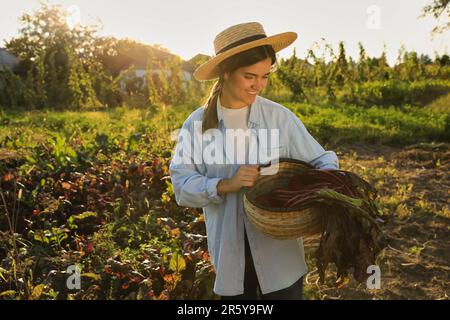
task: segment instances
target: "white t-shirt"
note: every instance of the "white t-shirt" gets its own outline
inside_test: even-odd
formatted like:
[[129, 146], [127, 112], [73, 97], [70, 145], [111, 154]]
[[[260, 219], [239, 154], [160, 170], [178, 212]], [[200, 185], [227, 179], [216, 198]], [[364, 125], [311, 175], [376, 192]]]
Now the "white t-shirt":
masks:
[[[219, 96], [217, 105], [221, 110], [222, 116], [224, 123], [224, 125], [227, 130], [243, 129], [236, 132], [237, 138], [235, 139], [234, 158], [238, 161], [237, 159], [241, 159], [246, 162], [248, 159], [249, 140], [247, 135], [245, 131], [249, 130], [248, 129], [248, 121], [250, 110], [250, 106], [243, 107], [238, 109], [230, 108], [223, 107], [220, 102], [220, 98]], [[244, 152], [244, 154], [240, 153]]]
[[250, 108], [249, 106], [237, 109], [223, 107], [219, 101], [219, 107], [221, 108], [224, 124], [227, 129], [244, 129], [244, 130], [248, 129], [248, 119]]

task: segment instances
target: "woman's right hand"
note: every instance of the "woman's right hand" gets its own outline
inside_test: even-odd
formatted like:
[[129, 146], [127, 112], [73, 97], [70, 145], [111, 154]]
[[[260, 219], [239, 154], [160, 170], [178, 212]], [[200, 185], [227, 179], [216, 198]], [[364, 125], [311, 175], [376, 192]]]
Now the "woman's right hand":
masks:
[[224, 179], [219, 182], [217, 186], [217, 191], [220, 196], [227, 193], [235, 192], [239, 191], [242, 187], [252, 187], [256, 179], [258, 178], [259, 174], [258, 165], [241, 165], [233, 177], [229, 179]]

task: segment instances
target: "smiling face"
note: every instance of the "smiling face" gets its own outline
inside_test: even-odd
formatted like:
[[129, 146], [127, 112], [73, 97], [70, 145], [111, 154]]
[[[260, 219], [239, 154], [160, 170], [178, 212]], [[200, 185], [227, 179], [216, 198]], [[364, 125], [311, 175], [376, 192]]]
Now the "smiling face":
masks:
[[271, 68], [271, 59], [268, 58], [252, 65], [239, 68], [231, 73], [225, 73], [224, 78], [224, 82], [221, 97], [220, 97], [222, 105], [229, 108], [241, 108], [250, 105], [254, 102], [256, 97], [265, 87], [267, 83]]

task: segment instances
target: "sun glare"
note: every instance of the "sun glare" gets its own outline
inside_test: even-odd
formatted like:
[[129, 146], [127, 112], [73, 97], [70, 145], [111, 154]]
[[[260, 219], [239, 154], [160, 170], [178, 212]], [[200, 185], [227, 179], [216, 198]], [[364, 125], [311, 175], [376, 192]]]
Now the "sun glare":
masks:
[[72, 29], [81, 23], [81, 10], [79, 6], [75, 5], [72, 5], [67, 8], [67, 18], [66, 22], [69, 28]]

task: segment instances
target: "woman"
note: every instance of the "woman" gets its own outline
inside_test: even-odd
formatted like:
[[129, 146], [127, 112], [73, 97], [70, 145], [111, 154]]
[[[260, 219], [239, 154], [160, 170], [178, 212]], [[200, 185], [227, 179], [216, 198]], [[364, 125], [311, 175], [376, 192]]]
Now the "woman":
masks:
[[[309, 133], [301, 121], [289, 110], [279, 104], [257, 95], [265, 88], [270, 73], [276, 63], [276, 53], [291, 44], [298, 36], [292, 31], [267, 37], [262, 26], [257, 21], [231, 26], [217, 35], [214, 41], [216, 55], [193, 72], [197, 80], [210, 80], [218, 78], [205, 105], [194, 111], [184, 123], [170, 167], [171, 176], [177, 203], [182, 206], [203, 208], [207, 233], [208, 249], [216, 275], [213, 291], [224, 299], [301, 299], [303, 278], [307, 271], [302, 240], [277, 240], [267, 237], [253, 226], [246, 217], [243, 206], [243, 188], [252, 186], [260, 173], [259, 166], [279, 157], [293, 158], [305, 161], [320, 169], [339, 169], [339, 161], [334, 151], [326, 151]], [[264, 155], [255, 161], [254, 154]], [[263, 136], [270, 130], [269, 138]], [[233, 129], [233, 135], [227, 134]]]

